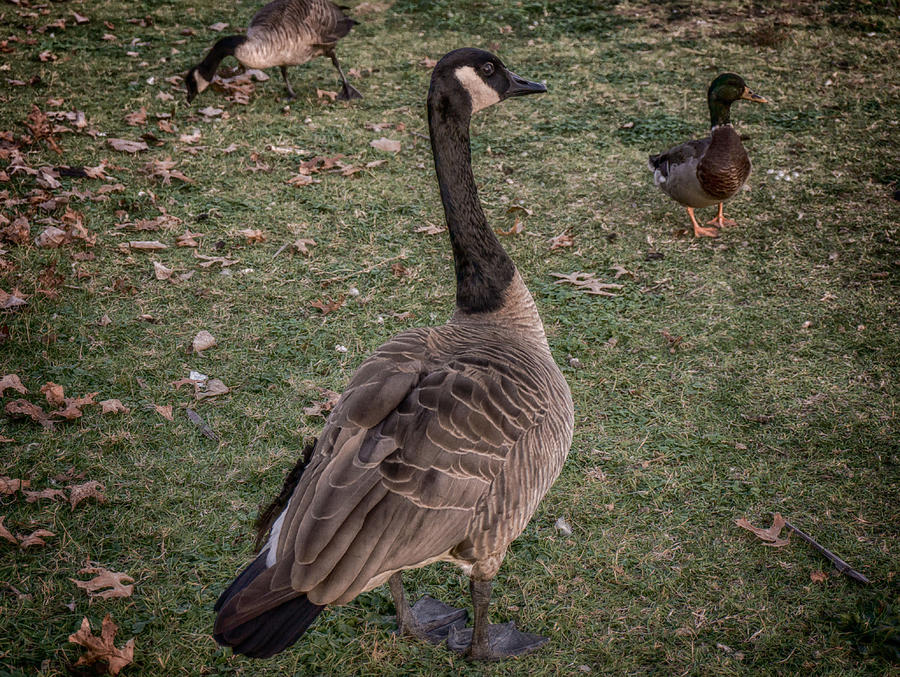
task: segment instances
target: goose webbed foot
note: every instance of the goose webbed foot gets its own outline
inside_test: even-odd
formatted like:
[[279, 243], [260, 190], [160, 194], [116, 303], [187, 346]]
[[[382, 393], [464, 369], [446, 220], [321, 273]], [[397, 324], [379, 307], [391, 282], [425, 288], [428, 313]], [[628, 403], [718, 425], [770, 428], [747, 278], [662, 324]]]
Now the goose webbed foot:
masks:
[[451, 628], [447, 641], [448, 647], [455, 652], [464, 654], [470, 659], [496, 661], [533, 652], [545, 644], [549, 638], [536, 634], [520, 632], [513, 621], [502, 624], [492, 624], [487, 627], [487, 640], [475, 645], [472, 640], [474, 632], [472, 628]]
[[465, 627], [468, 616], [467, 610], [454, 608], [428, 596], [422, 596], [411, 609], [406, 600], [399, 571], [389, 579], [389, 587], [394, 600], [397, 618], [398, 632], [402, 635], [412, 636], [433, 644], [439, 644], [446, 640], [452, 629]]
[[719, 203], [719, 208], [718, 215], [705, 223], [708, 225], [713, 225], [719, 228], [723, 228], [727, 226], [736, 226], [737, 224], [735, 220], [724, 218], [724, 212], [723, 203]]
[[695, 237], [718, 237], [720, 232], [715, 228], [707, 228], [700, 226], [695, 217], [693, 208], [687, 207], [686, 209], [691, 220]]
[[338, 100], [344, 100], [363, 99], [361, 93], [348, 83], [344, 81], [342, 88], [337, 97]]

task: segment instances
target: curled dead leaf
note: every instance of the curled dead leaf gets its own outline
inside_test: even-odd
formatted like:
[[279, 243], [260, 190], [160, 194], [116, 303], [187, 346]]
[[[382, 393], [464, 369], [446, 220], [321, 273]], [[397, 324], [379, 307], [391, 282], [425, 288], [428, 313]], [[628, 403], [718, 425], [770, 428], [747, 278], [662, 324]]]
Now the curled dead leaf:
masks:
[[760, 539], [764, 541], [764, 545], [772, 547], [784, 547], [790, 543], [790, 532], [787, 539], [780, 538], [780, 533], [785, 525], [785, 521], [779, 512], [774, 515], [772, 526], [767, 529], [763, 529], [755, 527], [745, 518], [741, 518], [735, 521], [736, 525], [754, 533]]
[[30, 485], [30, 481], [6, 477], [0, 477], [0, 495], [10, 495], [18, 491], [23, 490]]
[[23, 399], [17, 399], [6, 404], [5, 409], [6, 413], [12, 418], [29, 418], [33, 421], [47, 428], [52, 427], [52, 423], [47, 413], [39, 406], [31, 403]]
[[316, 242], [312, 239], [308, 238], [301, 238], [295, 241], [290, 245], [295, 252], [300, 253], [308, 257], [311, 253], [308, 248], [308, 246], [315, 246]]
[[102, 492], [104, 488], [102, 484], [95, 480], [91, 480], [81, 484], [68, 486], [69, 492], [69, 502], [73, 510], [79, 503], [90, 498], [94, 498], [97, 502], [101, 503], [105, 502], [105, 497]]
[[69, 641], [86, 648], [86, 652], [76, 661], [76, 666], [86, 665], [93, 666], [99, 663], [108, 665], [108, 673], [114, 676], [133, 661], [134, 647], [134, 638], [128, 640], [122, 649], [117, 648], [114, 642], [118, 628], [107, 613], [102, 622], [101, 634], [98, 636], [92, 635], [89, 620], [85, 617], [78, 631], [69, 636]]
[[99, 402], [101, 408], [101, 414], [117, 414], [121, 413], [126, 414], [130, 412], [130, 409], [117, 399], [109, 399]]
[[205, 389], [200, 392], [196, 392], [195, 396], [197, 400], [203, 400], [209, 398], [215, 397], [229, 393], [230, 389], [219, 379], [212, 378], [207, 381]]
[[385, 137], [370, 141], [370, 146], [379, 150], [395, 153], [399, 152], [401, 150], [402, 146], [400, 141], [389, 139]]
[[205, 330], [200, 330], [192, 341], [192, 352], [199, 353], [214, 346], [218, 343], [211, 333]]
[[50, 488], [46, 488], [39, 491], [23, 491], [27, 503], [33, 503], [37, 501], [45, 499], [48, 500], [66, 500], [66, 494], [62, 490]]
[[4, 524], [5, 516], [0, 516], [0, 538], [9, 542], [14, 545], [18, 545], [18, 541], [12, 533], [8, 530]]
[[117, 138], [112, 138], [108, 140], [108, 144], [117, 151], [126, 152], [132, 154], [150, 149], [146, 142], [142, 141], [133, 141]]
[[49, 226], [35, 237], [35, 245], [44, 248], [57, 248], [68, 242], [68, 237], [66, 231], [60, 229], [54, 226]]
[[248, 228], [246, 229], [238, 230], [237, 234], [245, 237], [249, 244], [265, 242], [268, 237], [259, 229], [254, 229]]
[[101, 567], [89, 566], [80, 570], [78, 574], [96, 574], [94, 578], [87, 581], [82, 581], [74, 579], [69, 579], [79, 588], [85, 590], [90, 598], [98, 597], [104, 599], [131, 597], [134, 587], [134, 579], [126, 573], [120, 572], [113, 572]]
[[175, 270], [168, 268], [163, 264], [159, 262], [153, 261], [154, 275], [156, 279], [161, 281], [170, 279]]
[[49, 382], [40, 388], [40, 393], [44, 395], [48, 403], [52, 407], [59, 407], [63, 405], [65, 401], [64, 390], [63, 386], [50, 382]]
[[622, 288], [622, 284], [604, 283], [599, 280], [595, 279], [593, 273], [577, 272], [566, 274], [551, 273], [552, 276], [559, 278], [555, 284], [568, 283], [574, 285], [580, 290], [592, 295], [611, 296], [617, 296], [609, 290], [617, 290]]
[[173, 409], [172, 405], [153, 405], [156, 412], [164, 418], [170, 421], [174, 421], [173, 412], [172, 414]]
[[155, 241], [128, 241], [128, 248], [143, 251], [152, 251], [156, 250], [167, 249], [168, 246], [158, 241], [154, 240]]
[[7, 389], [11, 389], [15, 390], [21, 394], [27, 394], [28, 392], [18, 376], [15, 374], [6, 374], [0, 380], [0, 397], [2, 397]]
[[19, 541], [19, 545], [22, 549], [26, 549], [30, 547], [40, 547], [46, 545], [46, 541], [44, 539], [50, 538], [55, 536], [55, 534], [45, 529], [39, 529], [24, 537], [20, 537]]

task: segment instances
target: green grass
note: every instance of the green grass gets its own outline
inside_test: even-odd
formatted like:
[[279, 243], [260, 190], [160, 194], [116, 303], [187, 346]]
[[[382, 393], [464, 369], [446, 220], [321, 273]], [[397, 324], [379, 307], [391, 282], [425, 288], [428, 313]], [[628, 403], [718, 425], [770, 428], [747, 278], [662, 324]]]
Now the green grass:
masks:
[[[0, 374], [17, 373], [33, 393], [52, 380], [72, 394], [122, 399], [132, 413], [112, 418], [89, 408], [83, 418], [47, 431], [29, 423], [0, 420], [0, 475], [25, 478], [41, 489], [70, 467], [106, 485], [107, 503], [77, 506], [3, 497], [0, 512], [13, 533], [46, 528], [57, 534], [44, 548], [20, 551], [0, 540], [0, 674], [66, 675], [81, 651], [66, 640], [86, 615], [96, 628], [106, 612], [120, 625], [119, 644], [135, 636], [135, 661], [122, 674], [694, 674], [884, 674], [897, 669], [888, 646], [898, 603], [898, 282], [897, 61], [898, 3], [808, 2], [782, 14], [741, 3], [422, 2], [398, 0], [389, 10], [350, 12], [362, 21], [337, 50], [364, 99], [351, 105], [321, 103], [315, 89], [337, 89], [333, 68], [323, 59], [291, 71], [299, 98], [286, 109], [277, 69], [243, 107], [210, 89], [191, 108], [164, 78], [185, 72], [213, 42], [212, 22], [247, 25], [255, 3], [106, 3], [4, 6], [3, 35], [36, 40], [0, 54], [0, 126], [19, 137], [32, 102], [42, 110], [83, 110], [98, 135], [58, 133], [62, 156], [40, 142], [22, 149], [29, 167], [111, 164], [107, 172], [126, 188], [105, 201], [71, 200], [97, 242], [92, 261], [76, 261], [80, 243], [53, 250], [3, 244], [0, 290], [30, 293], [27, 307], [0, 315]], [[523, 535], [514, 543], [496, 582], [492, 617], [552, 637], [543, 651], [517, 662], [475, 667], [444, 650], [394, 636], [390, 596], [381, 588], [324, 614], [298, 645], [268, 663], [229, 656], [210, 637], [216, 596], [251, 555], [253, 517], [323, 420], [302, 414], [327, 388], [339, 391], [365, 355], [400, 329], [446, 321], [453, 308], [452, 265], [445, 236], [414, 233], [421, 224], [443, 222], [423, 113], [429, 73], [421, 61], [465, 44], [491, 48], [522, 76], [547, 80], [550, 94], [499, 105], [473, 121], [473, 161], [487, 215], [497, 228], [512, 226], [509, 204], [527, 205], [526, 233], [502, 238], [534, 294], [576, 403], [576, 435], [566, 467]], [[723, 69], [739, 72], [771, 106], [736, 105], [732, 113], [755, 165], [750, 188], [727, 206], [739, 226], [710, 241], [682, 236], [687, 215], [652, 186], [645, 156], [705, 130], [705, 87]], [[739, 516], [764, 524], [778, 510], [874, 581], [866, 588], [849, 581], [798, 540], [783, 550], [766, 548], [733, 524]], [[132, 598], [91, 603], [70, 581], [89, 560], [137, 579]], [[222, 441], [204, 439], [183, 414], [191, 395], [170, 385], [193, 369], [225, 381], [231, 394], [195, 405]], [[352, 177], [319, 173], [320, 183], [299, 189], [285, 184], [303, 158], [341, 153], [353, 164], [389, 160]], [[467, 602], [467, 583], [451, 566], [435, 565], [407, 576], [410, 593]], [[635, 273], [616, 298], [588, 297], [555, 282], [550, 273], [592, 272], [611, 282], [616, 264]], [[185, 228], [204, 234], [199, 252], [241, 260], [225, 276], [173, 242]], [[161, 184], [140, 171], [146, 161], [168, 157], [195, 183]], [[28, 215], [32, 238], [64, 211], [23, 204], [3, 208], [4, 216]], [[105, 138], [135, 139], [148, 130], [165, 142], [135, 157], [112, 151]], [[132, 232], [115, 224], [158, 216], [161, 208], [184, 222], [166, 231]], [[57, 299], [34, 293], [36, 276], [51, 263], [66, 277]], [[5, 198], [27, 198], [37, 183], [21, 172], [0, 185]], [[120, 241], [159, 238], [171, 248], [151, 254], [118, 252]], [[220, 345], [197, 357], [186, 350], [200, 328], [214, 333]], [[175, 284], [154, 279], [153, 259], [193, 277]], [[402, 140], [404, 150], [392, 157], [368, 146], [381, 135]], [[309, 257], [276, 250], [300, 236], [316, 240]], [[60, 190], [96, 190], [101, 181], [62, 177]], [[325, 316], [310, 303], [343, 296], [347, 305]], [[128, 127], [123, 116], [145, 106], [147, 127]], [[550, 252], [548, 240], [566, 231], [576, 246]], [[263, 229], [268, 241], [249, 245], [237, 230]], [[178, 137], [196, 128], [202, 133], [196, 155]], [[305, 157], [279, 155], [269, 148], [292, 145], [311, 152]], [[220, 106], [229, 116], [207, 121], [197, 110]], [[153, 405], [174, 404], [175, 422], [164, 421]], [[365, 129], [374, 122], [404, 123], [406, 131]], [[174, 136], [156, 127], [160, 113], [171, 114]], [[561, 515], [574, 527], [570, 538], [553, 529]], [[273, 171], [251, 173], [253, 151]], [[67, 29], [35, 30], [65, 16]], [[662, 331], [683, 340], [672, 353]], [[810, 581], [816, 570], [829, 572], [824, 584]], [[71, 9], [91, 18], [73, 26]]]

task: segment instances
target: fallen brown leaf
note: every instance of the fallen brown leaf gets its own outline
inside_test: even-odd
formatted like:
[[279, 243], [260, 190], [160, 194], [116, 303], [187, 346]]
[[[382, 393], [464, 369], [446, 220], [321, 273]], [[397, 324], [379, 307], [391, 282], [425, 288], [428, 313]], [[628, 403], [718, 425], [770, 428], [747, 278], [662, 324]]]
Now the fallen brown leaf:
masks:
[[607, 283], [595, 279], [592, 273], [579, 272], [575, 272], [570, 274], [565, 274], [551, 273], [552, 276], [559, 278], [556, 282], [556, 284], [568, 283], [573, 285], [588, 294], [606, 296], [617, 296], [609, 290], [617, 290], [622, 288], [621, 284]]
[[99, 403], [101, 407], [101, 414], [116, 414], [121, 413], [126, 414], [130, 412], [130, 409], [123, 404], [119, 399], [108, 399], [100, 402]]
[[324, 400], [317, 402], [310, 406], [304, 408], [304, 415], [309, 416], [315, 416], [322, 415], [332, 410], [340, 398], [340, 394], [329, 389], [319, 388], [321, 394], [325, 396]]
[[172, 405], [153, 405], [157, 413], [166, 419], [170, 421], [174, 421], [172, 410]]
[[29, 418], [45, 427], [51, 427], [52, 424], [47, 413], [39, 406], [31, 403], [23, 399], [17, 399], [6, 404], [5, 409], [6, 413], [12, 418]]
[[30, 481], [6, 477], [0, 477], [0, 495], [10, 495], [27, 487], [30, 486]]
[[139, 111], [133, 112], [125, 115], [125, 121], [130, 126], [141, 126], [146, 124], [147, 120], [147, 112], [145, 107], [141, 107]]
[[144, 251], [150, 251], [163, 249], [167, 249], [168, 246], [158, 241], [154, 240], [155, 241], [128, 241], [128, 248]]
[[572, 247], [574, 243], [573, 237], [565, 233], [562, 233], [550, 239], [550, 250], [552, 251], [559, 248]]
[[191, 347], [194, 353], [199, 353], [214, 346], [218, 343], [211, 333], [205, 330], [200, 330], [192, 341]]
[[18, 541], [13, 535], [6, 527], [4, 524], [5, 516], [0, 516], [0, 538], [4, 539], [14, 545], [18, 545]]
[[309, 306], [319, 309], [322, 313], [326, 315], [345, 305], [345, 298], [342, 294], [338, 299], [334, 300], [328, 299], [317, 300], [310, 302]]
[[370, 146], [379, 150], [396, 153], [401, 150], [402, 146], [400, 141], [390, 139], [383, 137], [370, 142]]
[[78, 574], [96, 574], [94, 578], [87, 581], [82, 581], [74, 579], [69, 579], [79, 588], [85, 590], [91, 599], [98, 597], [104, 599], [131, 597], [134, 587], [134, 578], [122, 572], [113, 572], [101, 567], [90, 566], [80, 570]]
[[764, 541], [763, 545], [774, 547], [784, 547], [790, 543], [790, 532], [787, 539], [780, 538], [780, 533], [785, 525], [785, 521], [779, 512], [774, 515], [772, 526], [767, 529], [763, 529], [755, 527], [744, 518], [736, 519], [736, 525], [752, 532], [759, 538]]
[[125, 152], [132, 154], [150, 149], [146, 142], [142, 141], [133, 141], [117, 138], [112, 138], [107, 140], [111, 147], [118, 151]]
[[23, 493], [26, 497], [26, 503], [32, 503], [42, 499], [53, 500], [59, 499], [64, 500], [66, 499], [66, 494], [62, 490], [50, 488], [46, 488], [40, 491], [23, 491]]
[[19, 538], [19, 546], [24, 549], [31, 547], [40, 547], [46, 545], [46, 541], [43, 539], [54, 537], [55, 534], [45, 529], [38, 529], [27, 536]]
[[416, 228], [414, 232], [419, 233], [423, 233], [427, 235], [434, 235], [439, 234], [446, 231], [446, 227], [433, 224], [426, 222], [426, 225], [423, 225]]
[[108, 613], [102, 621], [102, 628], [100, 636], [96, 636], [91, 633], [90, 624], [86, 616], [83, 620], [80, 629], [76, 632], [69, 636], [69, 641], [82, 646], [88, 650], [76, 661], [76, 666], [85, 665], [93, 666], [99, 663], [105, 663], [108, 667], [108, 672], [114, 676], [133, 661], [134, 647], [134, 638], [128, 640], [122, 649], [115, 647], [114, 640], [118, 629]]
[[69, 492], [69, 502], [73, 510], [78, 504], [87, 499], [92, 498], [96, 499], [100, 503], [105, 502], [105, 496], [101, 493], [104, 488], [97, 480], [92, 480], [81, 484], [68, 486]]
[[827, 574], [821, 571], [815, 571], [810, 573], [810, 578], [813, 583], [822, 583], [826, 581], [828, 577]]
[[7, 389], [11, 389], [15, 390], [21, 394], [25, 394], [29, 393], [16, 374], [6, 374], [0, 380], [0, 397], [2, 397]]
[[35, 245], [44, 248], [58, 248], [68, 241], [67, 233], [63, 230], [54, 226], [47, 226], [40, 234], [35, 237]]
[[167, 280], [171, 277], [174, 272], [174, 270], [166, 267], [165, 265], [159, 262], [153, 261], [154, 272], [155, 278], [160, 281]]
[[200, 245], [195, 238], [201, 237], [203, 233], [195, 233], [187, 230], [181, 235], [176, 237], [176, 245], [179, 247], [197, 247]]
[[218, 396], [229, 393], [230, 389], [219, 379], [209, 379], [206, 383], [206, 387], [203, 391], [194, 393], [197, 400], [201, 400]]
[[249, 228], [245, 229], [239, 230], [236, 233], [246, 238], [248, 243], [251, 244], [265, 242], [268, 237], [259, 229], [254, 229]]
[[301, 238], [294, 241], [291, 246], [294, 251], [302, 254], [308, 257], [311, 253], [308, 248], [308, 246], [315, 246], [316, 242], [312, 239], [308, 238]]
[[63, 405], [65, 401], [64, 390], [63, 386], [50, 382], [49, 382], [40, 388], [40, 393], [44, 395], [48, 403], [52, 407], [59, 407]]

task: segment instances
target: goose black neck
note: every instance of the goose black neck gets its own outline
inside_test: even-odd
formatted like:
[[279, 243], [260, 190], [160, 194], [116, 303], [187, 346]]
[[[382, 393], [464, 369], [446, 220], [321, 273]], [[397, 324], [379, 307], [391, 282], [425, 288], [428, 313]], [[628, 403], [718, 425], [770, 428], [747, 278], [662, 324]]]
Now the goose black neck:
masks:
[[708, 101], [711, 123], [711, 127], [730, 124], [730, 113], [731, 103], [710, 97]]
[[515, 266], [489, 225], [481, 207], [472, 171], [469, 130], [470, 115], [468, 111], [462, 112], [446, 98], [434, 100], [429, 96], [428, 115], [431, 141], [436, 172], [453, 252], [457, 283], [457, 309], [472, 314], [490, 312], [500, 309], [504, 301], [504, 292], [514, 277]]
[[236, 49], [246, 41], [246, 37], [241, 35], [225, 36], [217, 41], [197, 68], [201, 76], [208, 81], [211, 81], [216, 72], [221, 61], [228, 56], [234, 55]]

